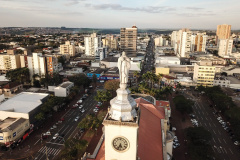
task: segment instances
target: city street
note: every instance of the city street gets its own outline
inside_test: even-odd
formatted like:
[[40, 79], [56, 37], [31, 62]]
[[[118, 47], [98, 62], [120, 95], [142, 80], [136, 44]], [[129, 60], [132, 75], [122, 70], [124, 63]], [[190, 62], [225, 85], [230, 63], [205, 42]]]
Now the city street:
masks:
[[[90, 95], [84, 100], [83, 101], [83, 107], [86, 111], [84, 113], [80, 112], [80, 110], [78, 107], [76, 108], [69, 109], [63, 117], [62, 118], [66, 119], [61, 123], [63, 124], [58, 124], [57, 128], [52, 132], [45, 145], [42, 145], [40, 139], [35, 142], [34, 141], [34, 145], [38, 145], [41, 147], [40, 148], [36, 154], [34, 154], [35, 159], [38, 160], [45, 160], [47, 155], [49, 160], [54, 159], [60, 152], [64, 145], [64, 141], [68, 139], [70, 137], [80, 138], [81, 136], [78, 131], [77, 125], [87, 114], [92, 113], [93, 113], [93, 109], [96, 105], [98, 103], [94, 100], [94, 96], [97, 94], [94, 92], [94, 93]], [[63, 138], [59, 138], [53, 139], [53, 136], [57, 133], [59, 133], [59, 136], [63, 135]], [[78, 115], [80, 117], [76, 123], [75, 119]]]
[[216, 159], [227, 160], [238, 160], [240, 156], [237, 146], [234, 145], [229, 135], [224, 129], [217, 119], [218, 115], [213, 114], [213, 109], [209, 107], [209, 103], [208, 103], [207, 99], [202, 96], [198, 97], [193, 96], [191, 91], [185, 91], [185, 93], [184, 93], [186, 97], [192, 99], [195, 103], [193, 107], [193, 111], [196, 116], [196, 120], [198, 121], [199, 126], [203, 126], [204, 127], [209, 131], [211, 132], [213, 139], [212, 137], [211, 145], [214, 152], [216, 156]]

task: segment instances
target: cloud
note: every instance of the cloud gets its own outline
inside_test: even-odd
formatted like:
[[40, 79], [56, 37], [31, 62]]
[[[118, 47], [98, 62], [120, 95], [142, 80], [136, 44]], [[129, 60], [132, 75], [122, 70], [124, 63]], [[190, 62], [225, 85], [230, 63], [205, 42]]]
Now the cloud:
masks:
[[177, 13], [176, 15], [187, 17], [194, 17], [207, 16], [214, 16], [217, 14], [211, 13]]
[[192, 10], [203, 10], [205, 8], [195, 7], [185, 7], [185, 9]]
[[129, 11], [135, 12], [137, 11], [141, 12], [154, 13], [158, 13], [171, 11], [175, 11], [176, 9], [172, 7], [162, 6], [154, 6], [140, 7], [142, 8], [136, 7], [126, 7], [119, 4], [103, 4], [95, 5], [89, 4], [85, 4], [85, 7], [91, 7], [96, 10], [104, 10], [108, 9], [112, 10]]
[[79, 4], [81, 1], [86, 1], [84, 0], [68, 0], [68, 2], [64, 4], [67, 6], [70, 6]]

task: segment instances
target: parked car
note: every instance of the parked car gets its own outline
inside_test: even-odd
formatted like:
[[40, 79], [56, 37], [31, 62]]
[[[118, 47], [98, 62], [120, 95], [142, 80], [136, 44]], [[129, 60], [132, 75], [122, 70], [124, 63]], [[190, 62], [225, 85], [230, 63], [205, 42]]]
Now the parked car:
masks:
[[218, 117], [217, 120], [219, 120], [219, 121], [223, 119], [220, 117]]
[[82, 99], [81, 99], [76, 102], [79, 104], [83, 103], [82, 102]]
[[79, 120], [79, 116], [78, 115], [75, 119], [75, 121], [78, 121]]
[[97, 109], [93, 109], [93, 110], [96, 114], [99, 110]]
[[84, 113], [85, 111], [85, 109], [82, 109], [81, 112]]
[[53, 137], [53, 139], [56, 139], [59, 135], [59, 133], [56, 133]]
[[176, 127], [172, 127], [172, 131], [176, 131]]
[[83, 108], [83, 105], [79, 105], [79, 109]]
[[52, 132], [48, 131], [44, 134], [47, 135], [51, 135], [51, 133]]
[[66, 119], [62, 118], [59, 120], [63, 121]]
[[80, 133], [84, 133], [85, 129], [86, 128], [80, 128]]

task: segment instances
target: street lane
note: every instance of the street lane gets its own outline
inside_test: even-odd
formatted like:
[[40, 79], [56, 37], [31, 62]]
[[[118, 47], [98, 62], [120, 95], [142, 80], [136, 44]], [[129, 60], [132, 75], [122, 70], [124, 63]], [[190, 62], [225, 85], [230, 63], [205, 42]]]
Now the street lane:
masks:
[[[80, 138], [81, 135], [78, 135], [77, 128], [78, 123], [88, 114], [93, 113], [93, 110], [97, 104], [97, 102], [93, 99], [96, 94], [95, 90], [94, 92], [85, 99], [82, 104], [85, 111], [84, 113], [80, 112], [80, 108], [69, 109], [63, 117], [62, 118], [66, 119], [60, 124], [58, 124], [57, 128], [51, 131], [51, 135], [49, 140], [48, 141], [44, 146], [41, 142], [41, 141], [36, 144], [37, 145], [41, 145], [41, 147], [38, 151], [34, 156], [36, 160], [45, 160], [47, 155], [49, 160], [54, 159], [60, 152], [62, 148], [63, 150], [65, 140], [71, 137], [76, 137]], [[54, 140], [53, 137], [58, 132], [60, 136], [64, 134], [64, 136], [60, 141], [58, 137]], [[76, 123], [75, 119], [78, 115], [80, 117], [78, 121]]]

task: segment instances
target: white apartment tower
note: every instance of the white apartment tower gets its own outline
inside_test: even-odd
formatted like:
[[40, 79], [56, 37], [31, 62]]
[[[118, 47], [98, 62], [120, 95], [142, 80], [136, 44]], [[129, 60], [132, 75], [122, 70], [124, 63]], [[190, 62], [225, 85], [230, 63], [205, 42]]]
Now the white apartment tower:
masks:
[[102, 47], [101, 41], [101, 37], [99, 35], [98, 37], [96, 33], [92, 33], [90, 37], [84, 37], [85, 51], [85, 55], [88, 56], [98, 56], [98, 48]]
[[217, 42], [218, 50], [218, 55], [222, 57], [226, 57], [230, 56], [232, 52], [233, 41], [232, 37], [231, 39], [218, 39], [218, 44]]
[[188, 29], [183, 29], [178, 31], [178, 35], [180, 38], [180, 42], [177, 44], [179, 44], [177, 56], [182, 57], [189, 57], [189, 54], [191, 50], [191, 38], [192, 32]]
[[60, 46], [60, 54], [64, 55], [68, 55], [72, 57], [73, 56], [75, 56], [76, 51], [75, 50], [75, 46], [73, 44], [72, 45], [70, 41], [66, 41], [65, 44], [61, 45]]

